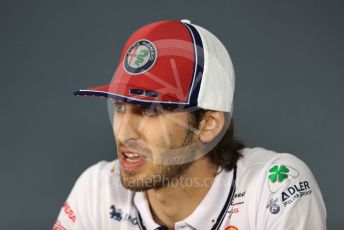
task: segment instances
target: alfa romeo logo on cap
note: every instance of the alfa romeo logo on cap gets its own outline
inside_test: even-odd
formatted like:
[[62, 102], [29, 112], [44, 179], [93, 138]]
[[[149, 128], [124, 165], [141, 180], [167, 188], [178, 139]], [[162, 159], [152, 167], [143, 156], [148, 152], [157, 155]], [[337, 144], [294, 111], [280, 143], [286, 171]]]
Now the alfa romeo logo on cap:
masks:
[[148, 70], [153, 66], [156, 60], [157, 56], [157, 50], [154, 44], [148, 40], [140, 40], [138, 41], [137, 41], [129, 48], [127, 52], [123, 63], [125, 71], [129, 73], [130, 74], [140, 74], [147, 71]]

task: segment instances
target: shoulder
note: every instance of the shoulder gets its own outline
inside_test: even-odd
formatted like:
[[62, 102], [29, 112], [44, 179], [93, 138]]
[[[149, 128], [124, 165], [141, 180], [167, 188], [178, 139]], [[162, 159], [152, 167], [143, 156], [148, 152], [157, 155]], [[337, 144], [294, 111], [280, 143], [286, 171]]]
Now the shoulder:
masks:
[[[251, 215], [256, 216], [255, 223], [259, 226], [264, 226], [264, 229], [270, 229], [278, 221], [282, 227], [279, 229], [285, 229], [287, 223], [291, 221], [303, 221], [306, 226], [314, 226], [315, 222], [319, 225], [308, 229], [324, 229], [326, 214], [324, 202], [317, 182], [308, 166], [302, 160], [291, 154], [287, 153], [279, 153], [262, 148], [254, 148], [252, 149], [243, 149], [242, 153], [243, 157], [238, 161], [238, 171], [239, 187], [244, 188], [247, 192], [247, 201], [250, 205], [250, 209]], [[302, 215], [300, 213], [312, 211], [312, 216]], [[294, 229], [300, 229], [296, 225]]]
[[88, 167], [86, 170], [84, 170], [77, 180], [76, 182], [76, 186], [92, 186], [95, 184], [100, 184], [98, 183], [104, 184], [108, 184], [109, 181], [114, 172], [119, 170], [116, 170], [116, 160], [111, 162], [105, 161], [101, 161]]
[[122, 186], [120, 179], [119, 165], [118, 160], [115, 160], [110, 162], [104, 161], [99, 162], [89, 167], [80, 175], [62, 208], [56, 222], [57, 226], [65, 226], [66, 229], [103, 229], [103, 226], [108, 226], [114, 229], [118, 229], [118, 226], [126, 222], [122, 221], [121, 212], [126, 213], [126, 216], [133, 215], [132, 210], [133, 205], [132, 202], [133, 193]]
[[86, 196], [90, 199], [94, 200], [105, 199], [109, 201], [112, 200], [118, 202], [125, 201], [126, 203], [128, 197], [132, 195], [132, 192], [128, 190], [123, 187], [120, 180], [120, 176], [119, 163], [117, 159], [113, 161], [101, 161], [87, 168], [80, 176], [77, 180], [72, 191], [79, 196]]
[[288, 186], [288, 184], [298, 182], [302, 188], [312, 183], [314, 187], [318, 187], [317, 183], [310, 169], [302, 160], [291, 154], [287, 153], [280, 153], [262, 148], [252, 148], [254, 149], [245, 148], [242, 152], [243, 157], [238, 162], [238, 174], [241, 178], [245, 186], [255, 187], [257, 189], [268, 188], [270, 192], [274, 193]]
[[245, 148], [241, 150], [241, 154], [244, 156], [240, 159], [242, 165], [252, 166], [252, 164], [261, 166], [271, 161], [278, 159], [289, 159], [303, 162], [295, 156], [289, 153], [281, 153], [271, 150], [260, 147], [255, 147], [257, 148]]
[[[241, 151], [242, 157], [238, 162], [238, 170], [243, 174], [250, 174], [251, 176], [255, 176], [270, 174], [276, 171], [283, 173], [283, 172], [287, 173], [290, 177], [294, 177], [302, 175], [307, 176], [313, 176], [310, 169], [308, 167], [303, 161], [294, 155], [287, 153], [280, 153], [262, 148], [246, 148]], [[276, 179], [283, 180], [284, 176]], [[271, 179], [274, 180], [274, 176], [271, 176]]]

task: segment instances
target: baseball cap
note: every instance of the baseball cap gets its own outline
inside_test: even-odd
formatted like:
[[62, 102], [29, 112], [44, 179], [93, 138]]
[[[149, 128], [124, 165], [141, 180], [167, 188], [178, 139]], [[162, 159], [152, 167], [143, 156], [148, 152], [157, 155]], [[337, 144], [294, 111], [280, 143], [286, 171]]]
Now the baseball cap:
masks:
[[110, 84], [103, 85], [96, 87], [81, 89], [73, 93], [78, 96], [97, 96], [116, 99], [125, 102], [149, 106], [160, 106], [164, 108], [199, 108], [209, 110], [232, 112], [235, 76], [233, 65], [228, 51], [218, 38], [208, 30], [192, 23], [187, 19], [181, 20], [170, 20], [158, 21], [139, 28], [132, 34], [124, 45], [118, 66]]

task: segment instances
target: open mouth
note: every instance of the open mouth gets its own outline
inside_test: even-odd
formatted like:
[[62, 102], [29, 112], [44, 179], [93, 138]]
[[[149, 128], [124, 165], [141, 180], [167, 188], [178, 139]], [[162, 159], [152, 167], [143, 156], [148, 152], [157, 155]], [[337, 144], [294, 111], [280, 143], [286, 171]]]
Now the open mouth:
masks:
[[121, 149], [120, 150], [120, 161], [123, 168], [128, 169], [136, 169], [140, 167], [145, 164], [147, 157], [145, 154], [134, 151], [127, 149], [123, 149], [125, 148]]
[[146, 159], [147, 157], [144, 155], [139, 153], [131, 152], [122, 152], [123, 157], [124, 156], [126, 161], [132, 163], [136, 163]]

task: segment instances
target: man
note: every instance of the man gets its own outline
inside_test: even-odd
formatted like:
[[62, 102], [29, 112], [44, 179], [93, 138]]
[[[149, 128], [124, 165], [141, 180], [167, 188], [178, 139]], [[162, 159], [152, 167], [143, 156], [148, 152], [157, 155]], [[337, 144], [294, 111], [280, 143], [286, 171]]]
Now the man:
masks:
[[280, 154], [261, 148], [247, 148], [234, 137], [234, 127], [232, 117], [234, 82], [234, 72], [230, 56], [221, 42], [209, 31], [186, 20], [176, 21], [171, 20], [152, 23], [137, 30], [128, 40], [124, 47], [117, 70], [111, 84], [77, 91], [75, 95], [103, 96], [109, 99], [109, 110], [116, 142], [118, 159], [112, 162], [102, 161], [86, 170], [79, 178], [63, 207], [55, 224], [54, 229], [212, 229], [236, 230], [241, 229], [326, 229], [326, 211], [318, 185], [311, 172], [303, 162], [294, 156], [286, 153]]

